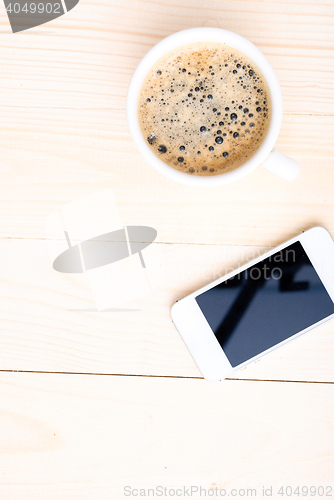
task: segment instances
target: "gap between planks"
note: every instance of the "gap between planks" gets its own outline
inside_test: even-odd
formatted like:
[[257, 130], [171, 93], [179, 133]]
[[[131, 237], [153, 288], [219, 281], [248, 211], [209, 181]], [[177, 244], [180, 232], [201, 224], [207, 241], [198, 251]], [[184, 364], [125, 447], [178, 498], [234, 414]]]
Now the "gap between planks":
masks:
[[[199, 377], [163, 375], [138, 374], [117, 374], [109, 373], [71, 372], [63, 372], [24, 370], [0, 370], [0, 373], [8, 373], [45, 374], [52, 375], [50, 374], [61, 375], [99, 376], [116, 377], [130, 377], [153, 378], [181, 379], [200, 380], [204, 380], [204, 377]], [[262, 382], [285, 383], [313, 384], [334, 385], [334, 382], [328, 381], [305, 381], [301, 380], [267, 379], [253, 379], [231, 378], [227, 378], [223, 380], [233, 381]]]

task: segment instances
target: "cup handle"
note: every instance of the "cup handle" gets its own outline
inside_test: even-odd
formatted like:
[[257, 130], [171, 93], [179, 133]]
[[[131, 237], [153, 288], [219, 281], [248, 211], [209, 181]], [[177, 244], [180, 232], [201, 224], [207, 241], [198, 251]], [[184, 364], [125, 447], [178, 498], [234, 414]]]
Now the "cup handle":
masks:
[[273, 148], [271, 152], [267, 158], [262, 164], [265, 168], [283, 178], [288, 181], [292, 181], [296, 179], [298, 175], [300, 170], [300, 166], [296, 161], [274, 148]]

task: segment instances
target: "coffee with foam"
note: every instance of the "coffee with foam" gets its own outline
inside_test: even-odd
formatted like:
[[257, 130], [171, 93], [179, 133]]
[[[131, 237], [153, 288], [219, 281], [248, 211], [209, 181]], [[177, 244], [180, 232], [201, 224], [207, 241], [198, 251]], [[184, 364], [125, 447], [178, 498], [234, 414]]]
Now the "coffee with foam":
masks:
[[208, 176], [221, 174], [232, 170], [243, 164], [258, 150], [266, 135], [269, 126], [271, 109], [269, 94], [265, 80], [253, 62], [242, 53], [223, 44], [198, 42], [180, 47], [162, 57], [150, 70], [141, 88], [139, 102], [139, 114], [141, 130], [150, 147], [167, 165], [190, 175]]

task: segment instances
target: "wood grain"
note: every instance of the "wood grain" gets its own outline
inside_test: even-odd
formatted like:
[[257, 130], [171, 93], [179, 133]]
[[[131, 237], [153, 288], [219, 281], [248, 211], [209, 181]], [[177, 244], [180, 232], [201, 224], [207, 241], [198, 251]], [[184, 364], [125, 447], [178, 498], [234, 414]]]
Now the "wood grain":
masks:
[[[113, 311], [98, 312], [88, 280], [85, 275], [65, 275], [53, 270], [46, 242], [38, 240], [13, 240], [3, 241], [0, 246], [1, 254], [6, 263], [0, 283], [0, 307], [1, 325], [0, 348], [0, 366], [2, 370], [97, 373], [195, 377], [201, 376], [171, 321], [169, 311], [173, 302], [264, 252], [268, 248], [212, 245], [163, 245], [162, 254], [164, 259], [165, 275], [157, 288], [133, 301], [125, 303]], [[249, 379], [314, 381], [334, 382], [332, 363], [334, 354], [333, 335], [333, 322], [329, 322], [265, 357], [260, 361], [235, 374], [236, 378]], [[40, 271], [36, 273], [36, 261]]]
[[[332, 486], [333, 428], [333, 385], [275, 383], [271, 382], [227, 381], [220, 384], [208, 384], [202, 381], [132, 377], [83, 376], [29, 374], [0, 374], [1, 408], [0, 412], [1, 470], [0, 495], [8, 500], [23, 498], [37, 500], [67, 498], [94, 499], [119, 499], [124, 497], [124, 487], [139, 488], [154, 488], [161, 485], [168, 488], [198, 486], [228, 490], [257, 488], [257, 497], [262, 496], [262, 487], [273, 488], [273, 498], [279, 498], [277, 492], [281, 486]], [[220, 498], [219, 493], [211, 498]]]
[[237, 183], [210, 189], [194, 188], [180, 185], [163, 177], [148, 165], [133, 145], [127, 128], [124, 113], [113, 111], [89, 110], [28, 109], [4, 107], [0, 144], [2, 154], [0, 165], [3, 169], [0, 193], [2, 208], [0, 215], [0, 235], [4, 237], [45, 238], [45, 220], [53, 210], [72, 200], [108, 187], [113, 189], [122, 216], [130, 223], [151, 225], [158, 230], [160, 241], [171, 243], [266, 245], [273, 246], [316, 224], [323, 225], [334, 234], [333, 186], [334, 182], [334, 146], [329, 137], [334, 124], [334, 117], [304, 116], [284, 116], [283, 125], [277, 145], [283, 152], [291, 156], [301, 163], [301, 174], [295, 182], [289, 183], [260, 168]]
[[334, 7], [332, 1], [299, 0], [294, 2], [245, 0], [241, 1], [213, 0], [206, 3], [200, 0], [145, 1], [139, 0], [105, 0], [97, 2], [81, 0], [80, 5], [65, 16], [32, 31], [12, 36], [5, 10], [1, 8], [0, 17], [2, 48], [2, 76], [0, 99], [1, 104], [28, 107], [96, 108], [124, 110], [126, 90], [132, 74], [143, 55], [158, 41], [176, 31], [201, 26], [207, 23], [239, 33], [252, 41], [262, 50], [274, 67], [281, 82], [286, 111], [290, 113], [307, 114], [312, 113], [324, 115], [333, 114], [334, 107], [333, 88], [333, 21]]

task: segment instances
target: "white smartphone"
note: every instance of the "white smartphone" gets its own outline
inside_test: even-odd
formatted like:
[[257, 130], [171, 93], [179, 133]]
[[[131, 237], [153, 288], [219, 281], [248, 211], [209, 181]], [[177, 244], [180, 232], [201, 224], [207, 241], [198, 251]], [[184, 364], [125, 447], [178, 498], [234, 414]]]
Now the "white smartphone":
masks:
[[219, 381], [229, 376], [235, 371], [258, 359], [278, 347], [334, 317], [334, 242], [327, 230], [321, 227], [314, 227], [241, 267], [194, 292], [172, 305], [171, 312], [172, 320], [188, 348], [204, 378], [209, 381]]

